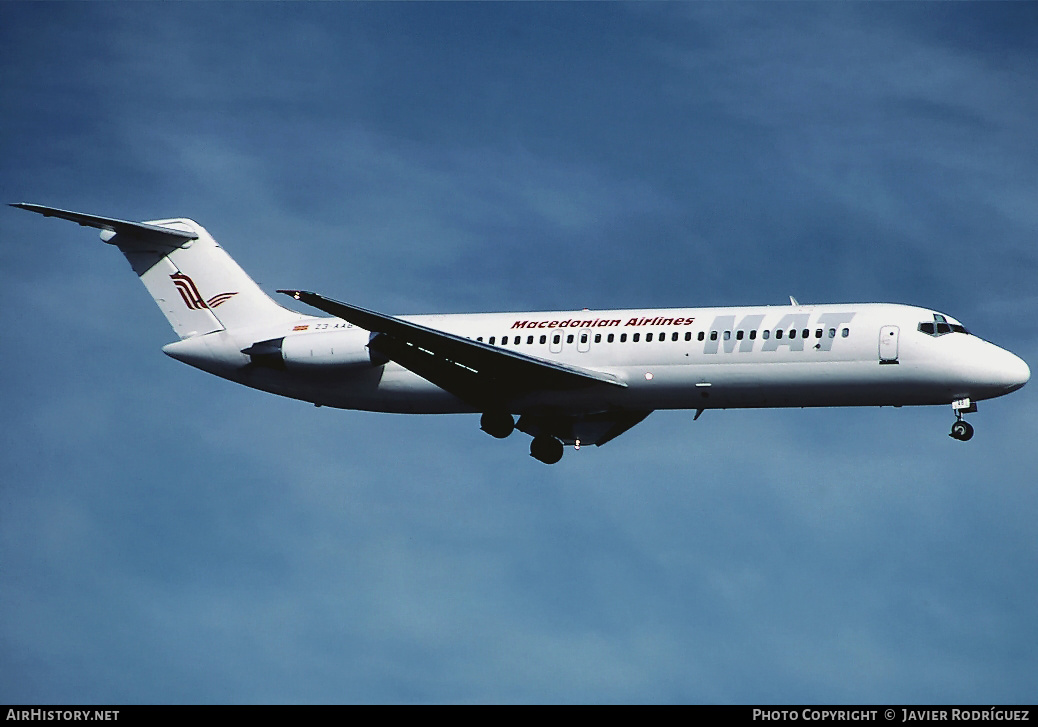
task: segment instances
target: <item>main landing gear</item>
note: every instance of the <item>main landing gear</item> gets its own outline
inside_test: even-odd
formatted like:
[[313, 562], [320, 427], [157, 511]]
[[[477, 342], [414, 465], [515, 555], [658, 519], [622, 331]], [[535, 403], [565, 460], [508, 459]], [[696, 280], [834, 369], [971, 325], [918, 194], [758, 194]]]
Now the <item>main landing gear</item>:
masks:
[[956, 421], [952, 426], [949, 436], [960, 441], [968, 441], [974, 436], [974, 428], [962, 418], [963, 413], [969, 413], [977, 411], [976, 403], [968, 399], [957, 400], [952, 403], [952, 407], [956, 417]]
[[[554, 464], [561, 460], [564, 452], [564, 445], [558, 438], [549, 434], [539, 434], [531, 441], [530, 452], [531, 456], [546, 464]], [[483, 431], [496, 438], [501, 439], [507, 438], [516, 428], [513, 416], [506, 412], [496, 411], [482, 413], [480, 421], [480, 427]]]
[[482, 414], [480, 421], [480, 428], [487, 433], [496, 438], [503, 439], [508, 437], [515, 430], [515, 423], [512, 415], [506, 412], [487, 412]]
[[530, 453], [532, 457], [546, 464], [555, 464], [562, 458], [564, 450], [564, 446], [560, 440], [555, 437], [548, 435], [538, 435], [531, 441]]

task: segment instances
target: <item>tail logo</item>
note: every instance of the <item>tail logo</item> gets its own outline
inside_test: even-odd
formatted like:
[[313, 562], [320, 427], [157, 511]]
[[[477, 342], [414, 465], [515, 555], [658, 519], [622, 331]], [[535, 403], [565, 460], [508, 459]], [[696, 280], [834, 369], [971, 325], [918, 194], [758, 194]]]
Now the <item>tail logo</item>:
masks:
[[237, 292], [227, 292], [218, 294], [212, 297], [207, 301], [203, 299], [194, 281], [188, 275], [179, 272], [169, 275], [188, 309], [193, 310], [201, 310], [215, 308], [224, 303], [237, 294]]

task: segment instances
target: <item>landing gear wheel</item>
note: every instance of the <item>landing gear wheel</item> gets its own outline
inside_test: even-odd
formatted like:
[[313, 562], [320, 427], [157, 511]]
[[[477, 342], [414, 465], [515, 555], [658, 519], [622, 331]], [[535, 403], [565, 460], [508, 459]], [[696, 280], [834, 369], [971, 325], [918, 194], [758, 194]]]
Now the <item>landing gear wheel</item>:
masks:
[[531, 456], [540, 461], [546, 464], [553, 464], [558, 462], [562, 458], [564, 450], [562, 442], [554, 437], [546, 435], [539, 435], [532, 440], [530, 450]]
[[487, 433], [496, 438], [503, 439], [509, 436], [515, 430], [515, 424], [512, 415], [506, 412], [487, 412], [482, 414], [480, 422], [480, 428]]
[[974, 428], [967, 422], [960, 419], [953, 424], [951, 432], [949, 436], [960, 441], [968, 441], [974, 436]]

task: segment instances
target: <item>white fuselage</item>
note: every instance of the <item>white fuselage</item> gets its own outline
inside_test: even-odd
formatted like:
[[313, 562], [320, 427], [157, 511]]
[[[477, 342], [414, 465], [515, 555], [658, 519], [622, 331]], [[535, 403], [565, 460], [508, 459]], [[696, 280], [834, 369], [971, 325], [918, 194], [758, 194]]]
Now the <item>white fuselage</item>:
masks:
[[[937, 336], [920, 330], [920, 323], [934, 324], [934, 310], [895, 304], [847, 304], [839, 305], [504, 313], [402, 316], [407, 321], [543, 359], [614, 374], [627, 387], [596, 387], [574, 391], [540, 392], [508, 402], [512, 413], [591, 414], [608, 410], [703, 409], [746, 407], [868, 406], [948, 404], [959, 399], [980, 400], [1002, 395], [1020, 387], [1029, 379], [1029, 367], [1015, 355], [963, 331], [955, 321], [945, 317], [947, 330]], [[244, 385], [326, 406], [387, 412], [442, 413], [474, 411], [467, 403], [395, 363], [373, 360], [367, 348], [370, 333], [338, 319], [300, 316], [293, 322], [213, 332], [167, 345], [163, 350], [174, 358]], [[284, 369], [255, 366], [242, 350], [259, 341], [284, 337]]]

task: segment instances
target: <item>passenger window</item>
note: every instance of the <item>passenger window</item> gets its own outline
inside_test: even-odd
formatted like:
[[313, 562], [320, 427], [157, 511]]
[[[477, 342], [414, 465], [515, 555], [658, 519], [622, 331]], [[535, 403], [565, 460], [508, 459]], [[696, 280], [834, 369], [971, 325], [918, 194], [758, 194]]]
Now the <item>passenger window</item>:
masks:
[[627, 334], [623, 332], [620, 336], [620, 342], [622, 343], [627, 341]]
[[849, 335], [849, 329], [847, 328], [843, 328], [841, 332], [842, 337], [847, 338]]
[[489, 339], [489, 344], [493, 345], [494, 343], [495, 345], [496, 338], [495, 336], [491, 336]]
[[632, 336], [632, 342], [639, 342], [640, 338], [640, 334], [635, 332]]
[[508, 337], [506, 336], [502, 336], [501, 339], [501, 345], [504, 346], [508, 344]]
[[582, 333], [580, 337], [580, 343], [585, 345], [588, 341], [588, 334], [584, 333]]
[[566, 341], [568, 344], [572, 344], [574, 340], [574, 335], [572, 334], [568, 334], [567, 337]]
[[527, 339], [527, 343], [528, 345], [533, 344], [534, 340], [534, 336], [530, 335]]
[[744, 331], [740, 330], [736, 332], [736, 339], [739, 340], [743, 340], [744, 338]]
[[762, 338], [767, 341], [770, 337], [770, 330], [763, 330], [762, 333]]
[[789, 333], [789, 338], [791, 339], [795, 339], [796, 337], [796, 331], [795, 329], [791, 329]]
[[711, 331], [710, 334], [710, 340], [712, 341], [716, 341], [718, 337], [718, 332], [716, 331]]
[[672, 337], [671, 340], [674, 341], [678, 341], [679, 334], [676, 331], [672, 333]]
[[613, 343], [614, 341], [614, 334], [611, 333], [607, 335], [607, 342], [609, 343]]
[[482, 336], [478, 336], [480, 337], [477, 337], [477, 341], [482, 342], [484, 340]]
[[835, 338], [836, 333], [836, 329], [831, 327], [828, 331], [828, 337], [831, 338]]
[[703, 341], [705, 337], [704, 331], [700, 331], [697, 337], [699, 341]]
[[823, 330], [821, 329], [816, 329], [815, 334], [815, 338], [818, 339], [822, 338]]
[[801, 333], [802, 333], [802, 338], [806, 339], [810, 337], [810, 333], [809, 329], [803, 329]]
[[552, 343], [556, 345], [560, 343], [561, 339], [561, 335], [559, 334], [555, 334], [552, 339]]
[[540, 337], [539, 342], [541, 345], [545, 344], [547, 339], [546, 335], [542, 334]]
[[653, 339], [653, 333], [650, 332], [646, 334], [646, 342], [651, 342]]
[[601, 334], [596, 333], [594, 338], [594, 342], [596, 343], [600, 343], [602, 338]]
[[731, 331], [724, 331], [723, 335], [723, 339], [727, 341], [731, 339]]
[[691, 331], [686, 331], [684, 340], [687, 342], [691, 341], [692, 337], [692, 335]]
[[751, 340], [755, 340], [757, 335], [757, 331], [752, 329], [749, 333], [749, 339]]
[[515, 345], [519, 345], [521, 342], [521, 336], [515, 336], [513, 342]]
[[783, 335], [783, 331], [778, 329], [775, 333], [776, 339], [782, 339]]

